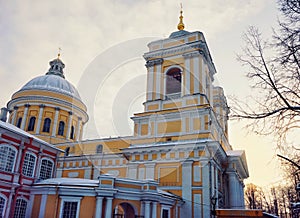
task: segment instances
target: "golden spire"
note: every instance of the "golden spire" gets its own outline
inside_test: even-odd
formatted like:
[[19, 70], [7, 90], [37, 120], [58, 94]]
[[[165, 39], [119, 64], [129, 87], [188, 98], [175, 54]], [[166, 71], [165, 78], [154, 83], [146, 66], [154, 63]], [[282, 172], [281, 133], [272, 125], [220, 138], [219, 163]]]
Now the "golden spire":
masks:
[[58, 54], [57, 60], [58, 59], [60, 59], [61, 54], [61, 50], [62, 50], [59, 46], [58, 51], [59, 49]]
[[180, 4], [181, 6], [180, 15], [179, 19], [180, 17], [180, 21], [177, 27], [179, 31], [184, 29], [184, 26], [182, 12], [183, 14], [182, 7], [182, 3]]

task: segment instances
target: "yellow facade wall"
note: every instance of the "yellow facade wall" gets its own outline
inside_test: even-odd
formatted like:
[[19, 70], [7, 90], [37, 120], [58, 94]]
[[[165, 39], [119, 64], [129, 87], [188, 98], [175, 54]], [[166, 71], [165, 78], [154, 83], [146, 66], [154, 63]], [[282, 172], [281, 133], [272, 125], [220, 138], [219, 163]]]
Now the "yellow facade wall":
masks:
[[47, 207], [46, 206], [44, 216], [45, 218], [47, 217], [51, 218], [52, 217], [57, 217], [59, 213], [59, 211], [57, 211], [57, 207], [59, 199], [58, 195], [48, 195], [47, 198], [47, 205], [46, 203]]
[[35, 195], [34, 198], [33, 206], [32, 208], [32, 212], [31, 214], [32, 218], [38, 218], [39, 216], [40, 207], [41, 201], [41, 195]]
[[82, 198], [80, 208], [80, 213], [79, 217], [94, 217], [95, 213], [96, 203], [95, 197], [86, 196]]
[[177, 120], [179, 121], [172, 121], [168, 122], [158, 123], [158, 132], [159, 134], [170, 133], [177, 132], [181, 132], [181, 120]]

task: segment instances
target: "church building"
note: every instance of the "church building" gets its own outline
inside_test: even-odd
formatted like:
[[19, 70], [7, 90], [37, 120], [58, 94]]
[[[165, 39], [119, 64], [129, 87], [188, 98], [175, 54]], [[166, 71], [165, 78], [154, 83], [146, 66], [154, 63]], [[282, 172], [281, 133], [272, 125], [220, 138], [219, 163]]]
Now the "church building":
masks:
[[32, 79], [13, 95], [7, 106], [10, 114], [7, 122], [64, 151], [58, 158], [55, 178], [35, 181], [30, 190], [31, 198], [27, 213], [34, 217], [54, 217], [141, 218], [205, 218], [215, 216], [217, 209], [244, 209], [243, 181], [249, 176], [245, 152], [241, 150], [234, 150], [228, 139], [228, 118], [229, 110], [223, 88], [214, 85], [214, 77], [217, 72], [203, 33], [198, 31], [191, 32], [184, 30], [182, 10], [177, 30], [167, 38], [148, 43], [149, 51], [144, 54], [147, 75], [146, 98], [144, 104], [144, 111], [133, 115], [134, 134], [130, 136], [121, 136], [113, 138], [82, 139], [83, 128], [88, 121], [88, 110], [75, 87], [65, 79], [63, 70], [65, 66], [60, 57], [50, 62], [50, 68], [46, 74]]

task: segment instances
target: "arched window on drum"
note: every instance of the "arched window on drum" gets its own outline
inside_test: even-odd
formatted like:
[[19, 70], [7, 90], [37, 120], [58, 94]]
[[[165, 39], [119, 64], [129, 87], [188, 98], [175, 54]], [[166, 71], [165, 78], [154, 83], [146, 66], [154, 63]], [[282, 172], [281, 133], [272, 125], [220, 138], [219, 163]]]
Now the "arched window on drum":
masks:
[[182, 74], [181, 69], [175, 67], [170, 69], [169, 69], [166, 74], [166, 98], [169, 99], [173, 99], [181, 97], [182, 83]]

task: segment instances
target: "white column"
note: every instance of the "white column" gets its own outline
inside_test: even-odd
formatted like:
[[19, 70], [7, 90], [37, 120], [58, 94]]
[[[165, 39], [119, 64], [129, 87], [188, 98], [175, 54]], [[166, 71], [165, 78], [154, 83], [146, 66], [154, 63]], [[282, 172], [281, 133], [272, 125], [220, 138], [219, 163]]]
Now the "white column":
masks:
[[145, 205], [144, 218], [150, 218], [150, 201], [144, 201]]
[[161, 64], [157, 64], [156, 67], [156, 73], [155, 71], [156, 77], [156, 91], [155, 89], [156, 95], [156, 99], [160, 99], [161, 98], [161, 94], [164, 94], [162, 93], [161, 92], [161, 79], [163, 78], [161, 72], [161, 68], [162, 68]]
[[193, 71], [194, 77], [194, 93], [200, 93], [200, 77], [199, 70], [200, 66], [199, 61], [199, 53], [195, 53], [194, 57], [193, 58], [193, 65], [194, 73]]
[[73, 114], [71, 110], [69, 113], [68, 123], [68, 127], [67, 132], [66, 139], [70, 139], [70, 134], [72, 122], [72, 114]]
[[111, 197], [107, 197], [106, 200], [106, 205], [105, 218], [112, 218], [112, 202], [113, 198]]
[[102, 218], [102, 213], [103, 201], [103, 197], [101, 197], [97, 196], [96, 199], [96, 205], [95, 218]]
[[82, 122], [82, 118], [80, 117], [78, 117], [77, 125], [76, 130], [76, 141], [79, 141], [80, 137], [80, 127]]
[[29, 104], [25, 104], [25, 107], [23, 116], [21, 124], [21, 129], [25, 130], [25, 126], [27, 118], [28, 112], [28, 110], [30, 106]]
[[185, 203], [182, 207], [181, 210], [181, 216], [179, 217], [192, 217], [192, 161], [186, 161], [182, 163], [182, 198], [184, 199]]
[[157, 216], [157, 202], [152, 202], [152, 218], [156, 218]]
[[31, 217], [32, 210], [34, 201], [34, 196], [36, 195], [30, 194], [29, 202], [26, 210], [26, 217]]
[[55, 115], [52, 131], [52, 136], [55, 137], [57, 128], [57, 124], [59, 112], [60, 108], [56, 107], [55, 110]]
[[37, 122], [36, 132], [34, 133], [39, 134], [40, 133], [40, 129], [43, 116], [44, 105], [42, 103], [40, 106], [38, 119]]
[[180, 206], [178, 205], [176, 205], [175, 208], [175, 218], [179, 218], [179, 210]]
[[154, 90], [153, 91], [154, 79], [154, 71], [153, 73], [154, 67], [152, 63], [149, 67], [148, 65], [148, 74], [147, 79], [148, 77], [147, 84], [147, 101], [149, 101], [153, 100], [152, 95], [152, 94]]
[[47, 194], [43, 194], [41, 200], [41, 204], [39, 210], [39, 218], [44, 218], [45, 216], [45, 212], [47, 200]]
[[235, 172], [228, 172], [229, 186], [229, 200], [230, 208], [233, 209], [239, 208], [239, 204], [238, 199], [239, 191], [240, 191], [238, 187], [237, 180]]
[[15, 122], [17, 114], [18, 107], [16, 106], [12, 109], [14, 109], [13, 112], [13, 116], [11, 122], [12, 125], [15, 125]]
[[12, 187], [9, 195], [8, 201], [6, 205], [5, 218], [8, 218], [10, 216], [12, 203], [12, 197], [14, 194], [15, 190], [16, 189]]
[[201, 161], [202, 171], [202, 186], [204, 187], [202, 190], [202, 195], [203, 213], [203, 217], [210, 217], [211, 215], [211, 198], [212, 196], [210, 194], [211, 187], [210, 174], [210, 165], [209, 161], [203, 161], [202, 163]]
[[191, 74], [190, 69], [190, 59], [187, 55], [185, 58], [185, 63], [184, 76], [183, 74], [184, 78], [184, 82], [183, 89], [182, 91], [183, 95], [187, 95], [190, 94], [190, 72]]

